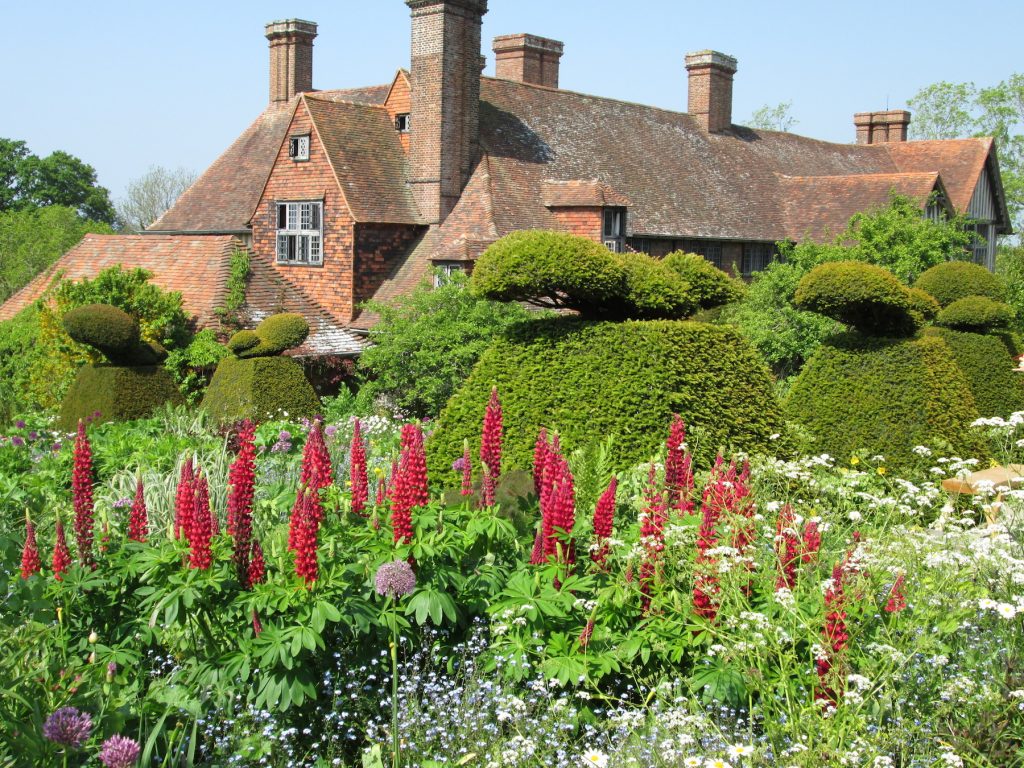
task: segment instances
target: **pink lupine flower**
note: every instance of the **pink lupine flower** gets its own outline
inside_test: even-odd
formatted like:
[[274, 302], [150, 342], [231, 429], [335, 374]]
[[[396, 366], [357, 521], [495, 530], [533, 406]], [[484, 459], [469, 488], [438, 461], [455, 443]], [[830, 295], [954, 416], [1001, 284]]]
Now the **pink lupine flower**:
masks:
[[613, 529], [614, 515], [616, 503], [617, 477], [613, 475], [607, 488], [599, 499], [595, 508], [593, 519], [593, 526], [595, 538], [595, 548], [591, 555], [593, 562], [600, 566], [604, 566], [609, 550], [607, 539], [611, 537]]
[[362, 437], [360, 420], [356, 418], [353, 424], [353, 432], [350, 450], [351, 511], [356, 515], [365, 516], [365, 507], [368, 500], [369, 487], [368, 482], [366, 446]]
[[148, 516], [144, 494], [144, 487], [141, 476], [137, 478], [137, 482], [135, 494], [129, 517], [128, 536], [129, 539], [137, 542], [146, 542], [148, 527]]
[[91, 447], [83, 421], [79, 420], [78, 429], [73, 451], [72, 489], [74, 513], [74, 528], [80, 563], [85, 567], [96, 568], [93, 552], [94, 530], [93, 476]]

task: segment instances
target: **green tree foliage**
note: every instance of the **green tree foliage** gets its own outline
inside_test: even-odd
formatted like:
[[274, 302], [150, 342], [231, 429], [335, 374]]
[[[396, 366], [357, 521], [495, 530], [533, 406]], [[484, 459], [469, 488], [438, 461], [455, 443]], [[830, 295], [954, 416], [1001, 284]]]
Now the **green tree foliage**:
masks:
[[791, 130], [799, 121], [792, 116], [792, 101], [772, 105], [766, 104], [755, 110], [745, 124], [752, 128], [785, 132]]
[[71, 154], [58, 150], [43, 158], [31, 153], [23, 141], [0, 139], [0, 211], [29, 209], [57, 205], [73, 208], [84, 219], [113, 224], [115, 220], [115, 212], [107, 189], [98, 185], [95, 169]]
[[1001, 245], [997, 251], [996, 268], [996, 274], [1002, 278], [1006, 287], [1006, 302], [1015, 310], [1015, 317], [1013, 328], [1019, 332], [1024, 330], [1024, 246], [1018, 245]]
[[364, 378], [363, 391], [370, 398], [382, 397], [404, 412], [417, 417], [432, 417], [437, 415], [456, 389], [466, 378], [479, 357], [493, 340], [513, 324], [528, 318], [532, 314], [518, 304], [506, 304], [479, 298], [468, 290], [468, 279], [455, 273], [434, 289], [424, 282], [410, 294], [391, 303], [373, 302], [366, 309], [378, 314], [381, 320], [370, 332], [369, 340], [374, 344], [360, 356], [358, 366]]
[[996, 140], [1001, 176], [1011, 219], [1014, 229], [1019, 232], [1024, 224], [1024, 74], [1016, 73], [993, 86], [979, 88], [973, 83], [958, 83], [940, 82], [925, 87], [909, 100], [908, 104], [915, 114], [910, 126], [911, 137], [921, 139], [941, 139], [977, 136], [993, 136]]
[[800, 310], [816, 312], [853, 327], [864, 334], [879, 336], [906, 336], [914, 333], [924, 319], [914, 312], [909, 290], [890, 272], [882, 267], [855, 261], [821, 263], [801, 279], [794, 296], [794, 304]]
[[82, 219], [74, 209], [59, 204], [42, 208], [31, 207], [20, 210], [0, 210], [0, 301], [4, 301], [74, 246], [88, 233], [110, 234], [113, 230], [108, 224]]

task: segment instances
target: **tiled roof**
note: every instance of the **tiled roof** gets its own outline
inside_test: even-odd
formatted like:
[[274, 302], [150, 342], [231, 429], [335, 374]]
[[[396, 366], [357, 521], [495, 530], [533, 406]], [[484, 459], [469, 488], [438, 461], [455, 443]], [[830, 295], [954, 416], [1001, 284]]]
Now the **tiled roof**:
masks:
[[41, 297], [54, 280], [60, 277], [67, 279], [93, 278], [101, 270], [116, 265], [126, 268], [144, 268], [153, 274], [152, 282], [165, 290], [181, 292], [184, 309], [193, 316], [199, 325], [216, 327], [220, 321], [213, 310], [223, 305], [230, 268], [230, 254], [239, 243], [230, 236], [114, 235], [87, 234], [79, 244], [70, 250], [53, 265], [0, 306], [0, 320], [8, 319]]
[[408, 162], [399, 137], [387, 112], [379, 107], [323, 99], [316, 95], [307, 94], [304, 99], [315, 127], [356, 222], [416, 224], [420, 222], [419, 213], [407, 183]]
[[631, 205], [629, 199], [619, 193], [609, 185], [597, 180], [570, 180], [566, 181], [544, 180], [542, 188], [542, 199], [545, 206], [549, 208], [564, 207], [602, 207], [609, 206], [622, 207]]
[[846, 176], [780, 176], [780, 193], [785, 206], [788, 238], [795, 241], [806, 239], [821, 241], [830, 239], [842, 231], [854, 214], [884, 205], [891, 191], [925, 203], [933, 191], [943, 191], [938, 172], [926, 173], [870, 174]]

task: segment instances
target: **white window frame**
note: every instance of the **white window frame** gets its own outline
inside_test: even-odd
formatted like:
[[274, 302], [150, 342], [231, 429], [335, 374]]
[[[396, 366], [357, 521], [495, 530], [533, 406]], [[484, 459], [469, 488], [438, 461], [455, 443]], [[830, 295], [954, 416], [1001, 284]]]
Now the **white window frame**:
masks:
[[304, 135], [292, 136], [289, 140], [289, 156], [295, 161], [308, 161], [310, 158], [310, 134], [302, 134]]
[[467, 270], [466, 263], [458, 261], [438, 261], [433, 263], [434, 269], [433, 286], [436, 288], [442, 286], [453, 274], [460, 273], [466, 274]]
[[320, 266], [323, 262], [323, 203], [319, 201], [282, 201], [274, 204], [274, 210], [276, 227], [276, 260], [279, 265]]

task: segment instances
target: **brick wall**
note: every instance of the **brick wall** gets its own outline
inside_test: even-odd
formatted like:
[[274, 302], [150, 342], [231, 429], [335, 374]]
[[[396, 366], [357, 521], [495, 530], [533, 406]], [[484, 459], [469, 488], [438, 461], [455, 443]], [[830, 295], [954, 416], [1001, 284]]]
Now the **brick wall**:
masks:
[[380, 224], [356, 224], [355, 229], [355, 245], [354, 300], [357, 305], [371, 298], [385, 278], [389, 276], [399, 260], [405, 255], [422, 228], [406, 225]]
[[[411, 98], [411, 91], [408, 78], [404, 73], [400, 72], [396, 77], [384, 106], [388, 112], [393, 124], [395, 117], [399, 114], [410, 114], [412, 109]], [[410, 146], [410, 134], [406, 132], [399, 135], [403, 150], [408, 154]]]
[[266, 36], [269, 41], [270, 69], [270, 102], [288, 102], [298, 93], [312, 91], [313, 41], [317, 34], [317, 24], [294, 19], [283, 21], [266, 24]]
[[729, 128], [732, 123], [733, 76], [736, 71], [736, 59], [715, 51], [702, 51], [686, 55], [686, 68], [688, 72], [688, 112], [699, 120], [707, 132], [718, 132]]
[[[253, 253], [304, 290], [340, 322], [349, 322], [353, 314], [353, 258], [353, 221], [322, 146], [317, 137], [304, 104], [300, 101], [253, 219]], [[276, 264], [276, 201], [323, 200], [322, 266], [281, 265]], [[288, 137], [306, 133], [311, 135], [309, 161], [297, 162], [288, 157]]]
[[493, 46], [496, 62], [496, 78], [557, 88], [559, 84], [560, 59], [563, 53], [563, 44], [558, 41], [526, 34], [500, 36], [494, 39]]
[[602, 207], [561, 207], [552, 209], [552, 213], [556, 219], [561, 230], [599, 242], [602, 240], [603, 211]]

